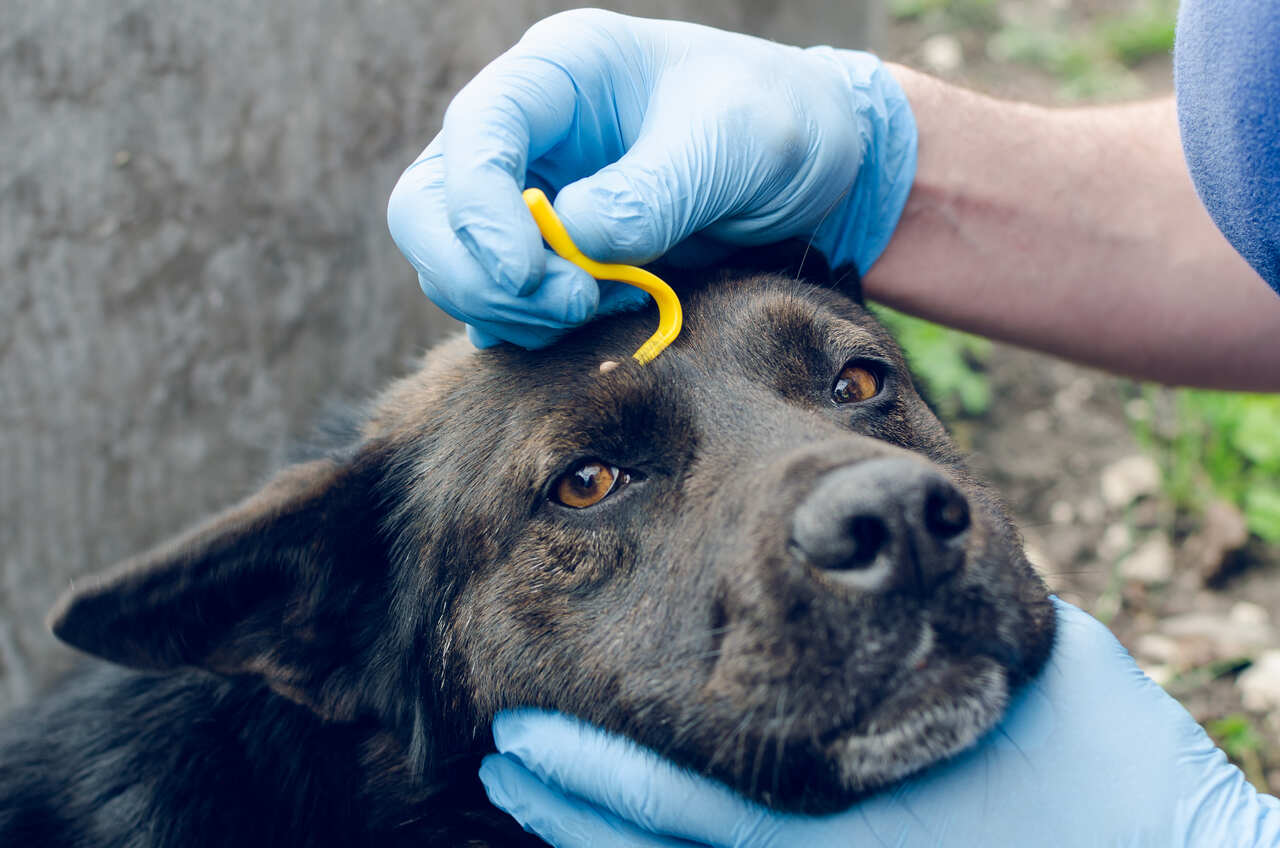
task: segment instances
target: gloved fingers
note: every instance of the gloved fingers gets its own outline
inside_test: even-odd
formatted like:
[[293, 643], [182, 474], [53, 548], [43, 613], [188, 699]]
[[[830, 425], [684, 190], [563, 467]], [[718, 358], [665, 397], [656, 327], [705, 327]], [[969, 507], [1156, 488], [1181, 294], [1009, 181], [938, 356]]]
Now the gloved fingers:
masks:
[[865, 52], [816, 47], [805, 51], [813, 57], [844, 69], [855, 96], [857, 122], [865, 135], [857, 179], [841, 202], [825, 213], [814, 234], [816, 243], [834, 266], [851, 263], [865, 274], [884, 251], [903, 211], [915, 177], [918, 154], [918, 137], [914, 117], [903, 89], [876, 56]]
[[[569, 136], [580, 111], [596, 108], [583, 91], [584, 86], [597, 100], [612, 101], [611, 92], [598, 81], [609, 78], [603, 56], [577, 45], [548, 42], [548, 29], [563, 28], [552, 20], [535, 27], [525, 38], [485, 68], [459, 92], [446, 111], [442, 129], [448, 221], [488, 276], [512, 293], [525, 294], [538, 284], [543, 254], [541, 238], [521, 197], [529, 164]], [[592, 137], [589, 147], [617, 147], [617, 142]], [[575, 163], [583, 171], [593, 168], [591, 161]], [[584, 159], [604, 151], [581, 151]]]
[[[1106, 626], [1078, 608], [1053, 597], [1058, 622], [1055, 644], [1047, 667], [1015, 697], [1000, 728], [972, 756], [990, 758], [989, 790], [997, 795], [1023, 794], [1026, 800], [1019, 814], [984, 823], [994, 844], [1011, 844], [1004, 832], [1027, 833], [1032, 823], [1062, 835], [1063, 844], [1097, 845], [1108, 841], [1128, 844], [1185, 845], [1267, 844], [1238, 839], [1252, 825], [1270, 828], [1273, 841], [1280, 833], [1280, 819], [1266, 822], [1260, 797], [1185, 709], [1143, 672]], [[941, 777], [964, 777], [967, 755], [934, 773]], [[952, 780], [947, 794], [953, 802], [963, 801], [964, 780]], [[1060, 802], [1062, 787], [1071, 787], [1073, 802], [1065, 807]], [[1088, 809], [1087, 819], [1075, 814]]]
[[[1146, 735], [1158, 736], [1160, 727], [1185, 727], [1203, 736], [1203, 732], [1181, 705], [1141, 671], [1131, 656], [1106, 626], [1075, 606], [1051, 596], [1056, 615], [1056, 635], [1052, 653], [1043, 671], [1017, 694], [1001, 727], [1010, 739], [1038, 761], [1067, 754], [1087, 737], [1097, 740], [1114, 737], [1114, 744], [1097, 746], [1104, 750], [1125, 750], [1125, 741]], [[1098, 702], [1106, 702], [1107, 710], [1095, 709]], [[1096, 723], [1083, 722], [1085, 716], [1093, 718]], [[1024, 702], [1036, 705], [1034, 709], [1026, 709]], [[1206, 735], [1203, 741], [1213, 748]]]
[[[599, 296], [598, 283], [581, 269], [553, 255], [539, 244], [540, 268], [536, 286], [520, 296], [496, 285], [450, 226], [447, 219], [441, 140], [439, 136], [401, 177], [393, 191], [388, 206], [388, 224], [394, 241], [418, 272], [422, 291], [452, 317], [483, 330], [487, 335], [528, 347], [543, 347], [566, 330], [584, 323], [595, 314]], [[532, 223], [532, 219], [522, 201], [521, 215]]]
[[730, 257], [740, 248], [735, 245], [713, 238], [704, 231], [691, 235], [671, 248], [662, 258], [663, 264], [678, 268], [698, 268], [712, 266]]
[[536, 327], [510, 322], [493, 322], [483, 321], [476, 324], [467, 324], [467, 337], [478, 349], [486, 349], [505, 343], [513, 344], [528, 350], [534, 350], [549, 346], [559, 339], [568, 330]]
[[1256, 792], [1179, 704], [1146, 678], [1107, 629], [1084, 612], [1055, 600], [1059, 635], [1048, 667], [1016, 697], [1002, 726], [977, 746], [835, 816], [812, 818], [769, 813], [619, 737], [558, 714], [523, 709], [499, 714], [493, 725], [498, 749], [520, 760], [539, 787], [560, 789], [647, 830], [717, 846], [918, 845], [956, 844], [1025, 845], [1048, 839], [1064, 846], [1112, 844], [1173, 845], [1280, 845], [1280, 802]]
[[545, 347], [567, 332], [591, 319], [597, 312], [599, 289], [597, 282], [576, 266], [554, 255], [548, 257], [540, 286], [529, 295], [522, 297], [486, 284], [475, 275], [468, 278], [458, 275], [446, 281], [447, 289], [434, 277], [420, 274], [419, 281], [423, 292], [447, 313], [474, 328], [482, 335], [471, 334], [472, 341], [486, 341], [485, 347], [504, 341], [529, 349]]
[[[1159, 695], [1163, 690], [1142, 672], [1127, 650], [1106, 626], [1089, 614], [1055, 596], [1051, 596], [1057, 619], [1057, 632], [1054, 650], [1045, 674], [1050, 684], [1065, 667], [1070, 667], [1073, 690], [1087, 692], [1079, 697], [1096, 696], [1120, 686], [1136, 700], [1143, 700], [1143, 710], [1151, 709], [1145, 698]], [[1166, 696], [1169, 706], [1183, 712], [1175, 700]]]
[[600, 285], [600, 294], [599, 303], [596, 314], [604, 315], [636, 310], [644, 308], [652, 302], [651, 296], [640, 288], [615, 281], [602, 281]]
[[594, 173], [563, 186], [554, 203], [569, 232], [586, 253], [606, 261], [641, 263], [659, 256], [697, 232], [735, 244], [761, 244], [811, 232], [824, 213], [836, 205], [856, 179], [864, 148], [843, 69], [798, 49], [741, 38], [721, 47], [730, 53], [711, 62], [704, 57], [686, 58], [665, 67], [655, 84], [638, 135], [626, 152]]
[[[1085, 728], [1077, 724], [1072, 727], [1077, 734], [1086, 729], [1097, 739], [1114, 738], [1114, 747], [1140, 744], [1175, 760], [1179, 768], [1164, 770], [1160, 777], [1168, 781], [1167, 792], [1176, 794], [1180, 768], [1206, 777], [1216, 768], [1236, 772], [1210, 737], [1183, 706], [1143, 672], [1125, 648], [1107, 627], [1090, 615], [1054, 597], [1058, 618], [1058, 640], [1049, 664], [1036, 683], [1044, 689], [1044, 696], [1064, 710], [1082, 709], [1090, 699], [1106, 699], [1109, 707], [1102, 726]], [[1160, 787], [1161, 780], [1147, 782]]]
[[[514, 321], [484, 321], [479, 324], [467, 324], [467, 336], [477, 348], [484, 349], [506, 342], [511, 342], [527, 349], [534, 349], [548, 346], [573, 328], [554, 328], [533, 326], [518, 320]], [[636, 287], [617, 282], [605, 281], [600, 284], [599, 304], [595, 312], [597, 316], [642, 309], [651, 303], [651, 297], [644, 291]], [[548, 261], [553, 264], [561, 260], [554, 258]]]
[[750, 834], [753, 846], [770, 845], [775, 824], [767, 812], [718, 783], [693, 774], [622, 737], [609, 734], [576, 719], [559, 714], [528, 709], [500, 712], [492, 724], [497, 750], [515, 758], [541, 780], [650, 831], [698, 843], [720, 846], [737, 845], [742, 834]]
[[[742, 49], [761, 50], [753, 38], [724, 46], [737, 52], [732, 58], [687, 60], [666, 68], [656, 82], [635, 141], [623, 154], [594, 173], [563, 186], [554, 203], [568, 231], [586, 254], [605, 261], [641, 263], [654, 259], [704, 229], [716, 237], [735, 220], [747, 220], [738, 243], [763, 243], [796, 234], [795, 206], [815, 203], [806, 197], [814, 188], [795, 184], [796, 177], [831, 159], [841, 159], [842, 144], [823, 145], [837, 149], [823, 155], [814, 147], [813, 128], [790, 85], [773, 80], [741, 55]], [[808, 61], [801, 50], [768, 44], [766, 58], [776, 60], [773, 51], [785, 52], [796, 65]], [[857, 135], [840, 125], [849, 114], [831, 115], [825, 135]], [[827, 185], [830, 175], [825, 173], [815, 189], [820, 194], [840, 193]], [[815, 85], [831, 100], [831, 85]], [[856, 173], [856, 155], [845, 169]]]
[[504, 755], [490, 755], [483, 760], [479, 774], [491, 803], [508, 813], [527, 830], [559, 848], [594, 848], [598, 846], [621, 846], [625, 848], [675, 848], [695, 844], [681, 840], [665, 838], [648, 832], [586, 801], [563, 794], [540, 780], [517, 761]]
[[[581, 179], [564, 186], [553, 203], [571, 237], [585, 254], [602, 262], [641, 264], [652, 261], [707, 222], [701, 219], [723, 213], [712, 200], [705, 213], [698, 209], [696, 198], [718, 198], [725, 193], [716, 185], [694, 185], [690, 167], [699, 157], [697, 146], [709, 144], [700, 121], [690, 114], [689, 120], [664, 122], [668, 131], [644, 130], [633, 146], [618, 160]], [[743, 178], [740, 174], [699, 173], [700, 179], [723, 183]]]
[[465, 330], [469, 340], [477, 349], [484, 349], [496, 346], [503, 343], [503, 339], [497, 336], [493, 335], [474, 325], [467, 324]]

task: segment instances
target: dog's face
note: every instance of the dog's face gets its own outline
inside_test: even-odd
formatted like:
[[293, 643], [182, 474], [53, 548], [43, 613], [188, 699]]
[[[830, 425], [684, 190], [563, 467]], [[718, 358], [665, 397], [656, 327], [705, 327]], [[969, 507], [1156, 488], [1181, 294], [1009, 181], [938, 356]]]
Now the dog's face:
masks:
[[392, 385], [374, 404], [358, 443], [345, 455], [288, 470], [255, 497], [175, 544], [71, 593], [54, 614], [54, 628], [66, 641], [120, 663], [150, 668], [196, 665], [224, 674], [252, 674], [334, 721], [375, 717], [418, 763], [487, 746], [487, 723], [499, 709], [527, 705], [565, 711], [625, 735], [768, 804], [811, 811], [827, 810], [966, 747], [998, 721], [1012, 687], [1038, 670], [1052, 642], [1052, 610], [1001, 505], [969, 475], [943, 429], [916, 394], [898, 348], [866, 311], [833, 291], [764, 276], [687, 294], [685, 331], [674, 346], [645, 367], [629, 359], [651, 329], [652, 315], [629, 315], [594, 324], [546, 351], [472, 350], [460, 340], [433, 351], [421, 371]]

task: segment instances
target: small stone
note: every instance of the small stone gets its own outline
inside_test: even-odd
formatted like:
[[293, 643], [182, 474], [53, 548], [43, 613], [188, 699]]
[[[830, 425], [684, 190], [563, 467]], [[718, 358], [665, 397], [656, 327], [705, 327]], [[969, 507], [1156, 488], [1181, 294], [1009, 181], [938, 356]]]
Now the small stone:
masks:
[[1101, 500], [1092, 497], [1088, 497], [1081, 500], [1078, 506], [1077, 510], [1080, 521], [1087, 524], [1098, 524], [1105, 518], [1105, 508]]
[[1128, 525], [1121, 523], [1115, 523], [1106, 527], [1098, 544], [1097, 552], [1099, 557], [1105, 560], [1114, 560], [1124, 555], [1132, 547], [1132, 535]]
[[1241, 692], [1243, 706], [1249, 710], [1260, 712], [1269, 712], [1280, 709], [1280, 650], [1266, 650], [1257, 657], [1251, 666], [1238, 676], [1236, 683]]
[[1086, 377], [1077, 377], [1064, 388], [1056, 393], [1053, 400], [1054, 410], [1067, 415], [1073, 415], [1079, 413], [1084, 403], [1094, 394], [1094, 384], [1092, 380]]
[[1147, 633], [1138, 638], [1134, 653], [1139, 657], [1164, 665], [1178, 665], [1181, 654], [1177, 641], [1167, 636], [1157, 633]]
[[1255, 629], [1260, 631], [1269, 629], [1271, 625], [1270, 613], [1263, 606], [1247, 601], [1238, 601], [1228, 610], [1228, 620], [1238, 627]]
[[1102, 498], [1106, 505], [1112, 509], [1124, 509], [1140, 497], [1154, 494], [1158, 491], [1160, 483], [1160, 469], [1151, 458], [1141, 455], [1133, 455], [1117, 461], [1108, 466], [1101, 472], [1100, 483]]
[[954, 72], [962, 66], [964, 61], [963, 50], [961, 43], [955, 36], [944, 33], [927, 38], [920, 47], [922, 61], [932, 72], [944, 74]]
[[1044, 433], [1049, 431], [1052, 423], [1052, 418], [1049, 412], [1041, 409], [1037, 409], [1028, 412], [1024, 417], [1023, 422], [1027, 429], [1034, 433]]
[[113, 161], [115, 167], [122, 168], [128, 165], [131, 160], [131, 155], [129, 151], [124, 150], [120, 150], [114, 154]]
[[1177, 641], [1181, 650], [1192, 656], [1189, 664], [1198, 664], [1216, 659], [1230, 659], [1253, 656], [1270, 648], [1274, 641], [1272, 628], [1268, 623], [1234, 621], [1230, 616], [1204, 612], [1194, 612], [1166, 618], [1161, 625], [1161, 633]]
[[1145, 584], [1167, 583], [1173, 575], [1173, 549], [1167, 537], [1163, 534], [1154, 534], [1119, 564], [1122, 577]]
[[1124, 408], [1127, 417], [1132, 421], [1138, 422], [1150, 420], [1151, 414], [1150, 404], [1144, 398], [1133, 398], [1126, 402]]
[[1051, 523], [1059, 525], [1070, 525], [1075, 519], [1076, 512], [1074, 507], [1069, 501], [1061, 500], [1053, 503], [1049, 510], [1049, 516]]

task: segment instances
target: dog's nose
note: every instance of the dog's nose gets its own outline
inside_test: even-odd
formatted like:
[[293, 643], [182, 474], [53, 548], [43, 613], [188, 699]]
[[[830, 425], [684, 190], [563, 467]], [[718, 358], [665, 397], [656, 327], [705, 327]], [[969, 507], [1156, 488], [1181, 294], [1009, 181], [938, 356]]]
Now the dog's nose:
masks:
[[791, 540], [793, 551], [812, 566], [849, 585], [871, 591], [888, 590], [894, 587], [923, 596], [963, 564], [965, 539], [971, 522], [967, 500], [942, 474], [908, 458], [880, 458], [842, 467], [823, 475], [814, 489], [802, 502], [793, 516]]

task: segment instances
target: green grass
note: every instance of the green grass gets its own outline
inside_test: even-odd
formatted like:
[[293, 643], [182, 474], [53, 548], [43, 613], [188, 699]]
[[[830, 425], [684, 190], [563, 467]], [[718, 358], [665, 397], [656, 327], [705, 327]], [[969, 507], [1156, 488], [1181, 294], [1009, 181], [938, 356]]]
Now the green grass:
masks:
[[922, 384], [922, 388], [944, 420], [953, 421], [962, 417], [975, 417], [985, 413], [991, 404], [991, 387], [985, 373], [985, 365], [992, 344], [985, 339], [941, 326], [876, 304], [872, 310], [895, 336], [905, 351], [913, 373]]
[[999, 11], [996, 0], [891, 0], [889, 7], [890, 16], [898, 20], [920, 20], [928, 22], [938, 29], [951, 29], [962, 27], [990, 30], [999, 24]]
[[[1161, 466], [1163, 492], [1176, 509], [1185, 514], [1199, 514], [1213, 499], [1225, 499], [1241, 509], [1250, 532], [1268, 544], [1280, 544], [1280, 395], [1167, 389], [1147, 384], [1139, 389], [1144, 413], [1130, 418], [1136, 440]], [[940, 416], [949, 423], [986, 414], [993, 394], [984, 368], [991, 349], [991, 342], [877, 305], [872, 310], [899, 340], [915, 375]]]
[[1136, 8], [1106, 17], [1096, 25], [1097, 37], [1108, 54], [1131, 68], [1154, 56], [1169, 54], [1173, 48], [1176, 25], [1176, 3], [1165, 0], [1149, 0]]
[[1235, 713], [1214, 721], [1208, 722], [1205, 726], [1206, 730], [1214, 740], [1241, 769], [1256, 788], [1263, 792], [1271, 791], [1262, 762], [1264, 743], [1263, 738], [1248, 716], [1240, 713]]
[[1141, 93], [1143, 83], [1129, 70], [1150, 58], [1172, 52], [1176, 18], [1176, 0], [1137, 0], [1125, 7], [1074, 23], [1069, 10], [1031, 16], [1005, 17], [994, 0], [891, 0], [890, 12], [896, 19], [917, 21], [933, 32], [969, 31], [987, 38], [988, 52], [996, 60], [1038, 68], [1052, 75], [1060, 82], [1059, 96], [1072, 100], [1131, 97]]
[[[1221, 498], [1238, 506], [1251, 533], [1269, 544], [1280, 544], [1280, 395], [1251, 395], [1241, 392], [1217, 392], [1144, 386], [1139, 389], [1144, 414], [1129, 419], [1138, 442], [1160, 465], [1162, 487], [1167, 498], [1181, 514], [1197, 515], [1212, 501]], [[991, 405], [991, 386], [985, 370], [992, 342], [877, 305], [872, 310], [900, 341], [913, 371], [941, 418], [951, 423], [985, 414]]]
[[[1138, 443], [1155, 458], [1161, 469], [1164, 495], [1183, 514], [1199, 514], [1213, 499], [1225, 499], [1241, 509], [1250, 532], [1268, 544], [1280, 544], [1280, 395], [1168, 389], [1149, 385], [1139, 389], [1144, 413], [1130, 419]], [[940, 416], [951, 424], [987, 413], [993, 394], [984, 368], [991, 349], [991, 342], [877, 305], [872, 310], [900, 341], [915, 375]]]
[[1006, 27], [992, 37], [989, 47], [992, 56], [1003, 61], [1038, 67], [1055, 77], [1060, 82], [1059, 95], [1065, 99], [1077, 100], [1129, 96], [1140, 92], [1140, 83], [1103, 45], [1095, 31], [1076, 32], [1037, 26], [1016, 25]]
[[1178, 509], [1188, 512], [1200, 512], [1214, 497], [1224, 498], [1242, 509], [1250, 531], [1268, 543], [1280, 544], [1280, 395], [1184, 390], [1173, 391], [1145, 385], [1141, 390], [1146, 412], [1132, 420], [1136, 438], [1161, 466], [1163, 491]]

